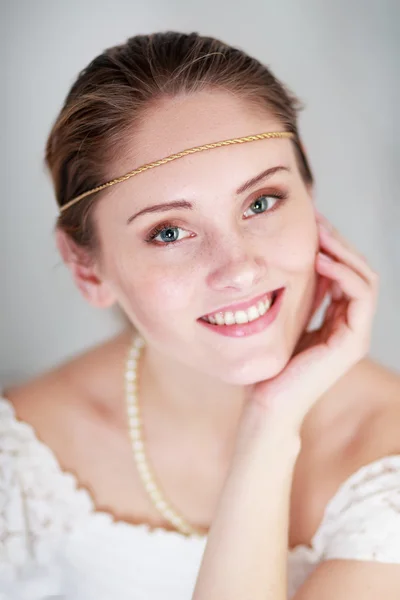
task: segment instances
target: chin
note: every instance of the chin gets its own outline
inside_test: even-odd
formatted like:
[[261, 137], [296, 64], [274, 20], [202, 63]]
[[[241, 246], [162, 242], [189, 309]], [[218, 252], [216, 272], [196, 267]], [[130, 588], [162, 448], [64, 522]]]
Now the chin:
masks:
[[230, 369], [228, 368], [224, 370], [224, 376], [220, 378], [225, 382], [230, 384], [243, 386], [250, 385], [273, 378], [281, 373], [288, 363], [291, 356], [291, 351], [282, 349], [279, 353], [277, 350], [274, 354], [266, 355], [265, 358], [261, 357], [253, 358], [242, 362], [241, 366], [235, 366]]

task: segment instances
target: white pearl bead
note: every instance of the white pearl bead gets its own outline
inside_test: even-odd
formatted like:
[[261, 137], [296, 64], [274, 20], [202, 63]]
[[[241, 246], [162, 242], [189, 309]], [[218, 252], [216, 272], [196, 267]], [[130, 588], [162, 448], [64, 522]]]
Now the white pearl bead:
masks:
[[140, 420], [136, 417], [132, 417], [132, 415], [129, 419], [130, 427], [133, 431], [135, 431], [139, 432], [140, 422]]
[[160, 498], [157, 502], [156, 505], [158, 509], [161, 512], [165, 513], [166, 509], [167, 509], [167, 505], [165, 501], [164, 500]]
[[150, 474], [147, 468], [147, 465], [143, 462], [140, 468], [141, 472], [142, 479], [143, 479], [145, 483], [147, 483], [151, 482], [152, 479]]
[[127, 408], [127, 412], [130, 418], [139, 421], [139, 411], [137, 406], [133, 404], [129, 404]]
[[[131, 428], [130, 432], [130, 436], [133, 443], [134, 444], [138, 441], [141, 441], [141, 437], [139, 428]], [[133, 444], [133, 447], [134, 449], [134, 445]]]
[[147, 484], [147, 489], [150, 494], [152, 494], [153, 491], [156, 490], [156, 487], [153, 481], [149, 481], [148, 486]]
[[145, 459], [145, 456], [143, 450], [135, 450], [135, 453], [136, 459], [139, 463], [143, 463]]
[[186, 535], [192, 534], [200, 538], [202, 535], [197, 535], [194, 529], [184, 521], [184, 519], [168, 506], [154, 480], [146, 459], [143, 440], [141, 438], [141, 427], [140, 410], [137, 397], [137, 368], [141, 350], [145, 344], [143, 339], [139, 336], [136, 336], [129, 352], [129, 356], [126, 363], [125, 377], [126, 399], [126, 406], [128, 418], [128, 425], [134, 459], [138, 470], [142, 479], [144, 486], [158, 511], [166, 517], [182, 533]]
[[148, 480], [146, 478], [147, 474], [147, 470], [145, 464], [143, 463], [141, 464], [137, 464], [137, 467], [142, 480], [145, 485]]
[[159, 506], [162, 502], [161, 497], [159, 491], [155, 488], [149, 491], [149, 492], [151, 496], [158, 504]]

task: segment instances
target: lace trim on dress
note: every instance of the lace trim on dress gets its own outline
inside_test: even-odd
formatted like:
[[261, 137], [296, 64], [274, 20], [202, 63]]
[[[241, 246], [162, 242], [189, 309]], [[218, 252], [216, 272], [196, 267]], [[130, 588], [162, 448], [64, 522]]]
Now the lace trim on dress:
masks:
[[[76, 518], [94, 517], [103, 523], [114, 526], [131, 527], [145, 532], [155, 537], [166, 535], [181, 541], [205, 540], [207, 536], [185, 536], [176, 531], [166, 529], [162, 527], [152, 527], [147, 524], [133, 524], [120, 520], [116, 520], [111, 513], [97, 510], [92, 497], [87, 489], [80, 485], [73, 474], [62, 469], [53, 451], [37, 437], [35, 430], [30, 424], [17, 418], [13, 405], [5, 398], [0, 396], [0, 483], [5, 481], [5, 488], [10, 491], [19, 489], [24, 503], [22, 508], [25, 524], [24, 530], [36, 532], [39, 527], [45, 530], [62, 528], [66, 533], [76, 526]], [[4, 492], [0, 489], [0, 533], [6, 529], [3, 524], [7, 511], [7, 498], [3, 497]], [[26, 505], [28, 504], [38, 503], [37, 518], [34, 523], [29, 521]], [[44, 515], [45, 505], [39, 506], [43, 502], [51, 503], [52, 515]], [[27, 542], [30, 549], [34, 547], [37, 536], [33, 533]], [[62, 524], [56, 517], [55, 508], [60, 508], [64, 516]], [[15, 464], [12, 469], [11, 460], [3, 464], [1, 456], [7, 454]]]
[[[10, 530], [10, 519], [7, 515], [7, 507], [12, 499], [3, 497], [5, 492], [0, 489], [0, 533], [10, 531], [1, 535], [28, 535], [27, 545], [33, 557], [35, 547], [44, 533], [54, 531], [69, 531], [77, 526], [78, 519], [96, 519], [99, 526], [128, 527], [159, 538], [165, 537], [177, 543], [206, 543], [207, 536], [185, 536], [177, 532], [158, 527], [154, 528], [146, 524], [133, 524], [114, 519], [111, 513], [97, 510], [89, 491], [79, 485], [75, 476], [62, 470], [52, 450], [37, 437], [34, 428], [29, 424], [18, 419], [13, 406], [7, 399], [0, 396], [0, 480], [6, 481], [6, 487], [12, 497], [14, 487], [22, 490], [23, 513], [25, 522]], [[326, 506], [323, 518], [309, 546], [301, 544], [290, 550], [289, 559], [301, 553], [315, 557], [322, 554], [328, 538], [337, 527], [338, 517], [356, 502], [362, 503], [369, 492], [374, 497], [377, 493], [376, 483], [383, 494], [382, 505], [400, 515], [400, 454], [393, 454], [364, 465], [341, 484]], [[1, 462], [1, 455], [7, 453], [18, 465], [10, 473], [10, 466]], [[46, 514], [46, 508], [51, 504], [51, 514]], [[29, 514], [26, 505], [29, 501], [30, 507]], [[0, 538], [0, 548], [4, 540]]]

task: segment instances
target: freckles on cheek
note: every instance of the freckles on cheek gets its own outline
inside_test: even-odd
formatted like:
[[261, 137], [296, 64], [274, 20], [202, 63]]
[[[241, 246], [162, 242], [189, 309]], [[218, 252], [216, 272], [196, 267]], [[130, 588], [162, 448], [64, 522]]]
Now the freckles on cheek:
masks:
[[151, 311], [156, 317], [156, 314], [175, 313], [179, 311], [187, 310], [189, 306], [193, 305], [195, 298], [195, 287], [185, 271], [186, 276], [182, 272], [176, 273], [159, 269], [142, 275], [142, 285], [136, 286], [135, 297], [144, 305], [146, 312]]

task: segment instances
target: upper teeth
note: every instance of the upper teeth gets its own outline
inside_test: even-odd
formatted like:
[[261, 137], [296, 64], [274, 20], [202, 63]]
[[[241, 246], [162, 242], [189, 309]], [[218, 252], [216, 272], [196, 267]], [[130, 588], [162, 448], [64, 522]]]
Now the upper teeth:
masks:
[[254, 320], [265, 314], [271, 306], [272, 300], [272, 295], [265, 300], [261, 301], [245, 310], [241, 310], [234, 312], [219, 312], [203, 318], [213, 324], [222, 325], [243, 324]]

